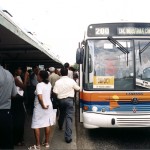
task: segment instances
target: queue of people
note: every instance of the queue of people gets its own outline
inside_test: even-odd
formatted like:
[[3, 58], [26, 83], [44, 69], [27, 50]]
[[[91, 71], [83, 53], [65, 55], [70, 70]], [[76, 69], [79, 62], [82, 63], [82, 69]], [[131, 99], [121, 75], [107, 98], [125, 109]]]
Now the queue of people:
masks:
[[[0, 67], [0, 71], [1, 75], [0, 82], [2, 86], [0, 93], [0, 118], [3, 123], [0, 123], [0, 149], [13, 149], [15, 145], [20, 146], [24, 146], [24, 135], [25, 113], [27, 113], [26, 107], [32, 116], [32, 120], [31, 127], [34, 132], [36, 143], [35, 145], [29, 147], [29, 149], [40, 149], [41, 142], [40, 141], [40, 129], [44, 127], [45, 135], [45, 140], [42, 144], [44, 147], [49, 148], [50, 126], [55, 125], [54, 114], [53, 109], [57, 109], [58, 125], [60, 130], [62, 130], [65, 118], [66, 119], [66, 123], [64, 127], [65, 129], [65, 141], [69, 144], [72, 140], [72, 123], [73, 107], [73, 103], [75, 91], [79, 91], [80, 88], [74, 78], [73, 72], [69, 68], [69, 63], [65, 63], [64, 66], [60, 69], [59, 74], [57, 69], [53, 67], [49, 67], [48, 71], [39, 69], [37, 65], [33, 67], [33, 72], [26, 71], [25, 69], [24, 74], [22, 70], [19, 66], [11, 67], [10, 72], [1, 66]], [[25, 104], [25, 92], [27, 92], [27, 101]]]

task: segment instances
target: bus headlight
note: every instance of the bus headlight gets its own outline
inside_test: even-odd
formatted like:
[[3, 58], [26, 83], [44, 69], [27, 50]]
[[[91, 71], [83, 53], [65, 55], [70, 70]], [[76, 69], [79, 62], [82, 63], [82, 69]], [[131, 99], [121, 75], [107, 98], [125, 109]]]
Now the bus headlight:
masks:
[[92, 107], [92, 111], [97, 112], [98, 111], [98, 107], [94, 106]]

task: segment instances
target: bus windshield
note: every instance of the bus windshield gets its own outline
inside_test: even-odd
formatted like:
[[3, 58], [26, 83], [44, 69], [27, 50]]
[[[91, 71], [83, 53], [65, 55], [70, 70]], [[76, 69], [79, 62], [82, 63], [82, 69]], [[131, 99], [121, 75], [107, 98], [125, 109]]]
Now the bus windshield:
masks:
[[131, 39], [113, 39], [107, 38], [109, 39], [101, 39], [87, 40], [87, 43], [85, 47], [86, 51], [86, 61], [88, 65], [86, 65], [84, 70], [85, 72], [84, 80], [85, 84], [84, 83], [84, 88], [88, 90], [118, 90], [116, 91], [123, 90], [149, 90], [150, 88], [150, 40], [146, 40], [144, 39], [140, 40], [136, 39], [137, 40]]

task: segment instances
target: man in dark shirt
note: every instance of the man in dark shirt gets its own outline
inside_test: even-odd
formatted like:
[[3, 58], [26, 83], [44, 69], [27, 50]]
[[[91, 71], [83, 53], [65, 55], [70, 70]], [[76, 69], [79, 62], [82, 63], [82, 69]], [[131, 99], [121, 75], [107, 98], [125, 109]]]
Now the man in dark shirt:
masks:
[[37, 77], [39, 71], [39, 67], [37, 66], [33, 66], [33, 71], [30, 76], [30, 80], [29, 95], [30, 98], [29, 103], [29, 109], [31, 114], [33, 114], [34, 102], [35, 97], [35, 93], [34, 93], [36, 88], [37, 82], [38, 84]]
[[13, 143], [13, 138], [12, 117], [10, 109], [11, 109], [11, 97], [14, 97], [17, 93], [17, 92], [13, 76], [12, 75], [8, 70], [5, 70], [0, 64], [0, 149], [12, 149], [14, 148]]

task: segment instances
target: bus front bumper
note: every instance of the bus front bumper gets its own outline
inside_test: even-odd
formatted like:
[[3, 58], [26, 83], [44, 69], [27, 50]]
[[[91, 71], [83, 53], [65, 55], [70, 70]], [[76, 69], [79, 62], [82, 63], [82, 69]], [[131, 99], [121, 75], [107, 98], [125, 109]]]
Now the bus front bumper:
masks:
[[150, 113], [144, 114], [143, 113], [137, 114], [119, 114], [107, 114], [101, 113], [87, 112], [83, 112], [83, 123], [85, 128], [90, 128], [88, 129], [104, 127], [105, 128], [119, 128], [136, 127], [150, 127]]

